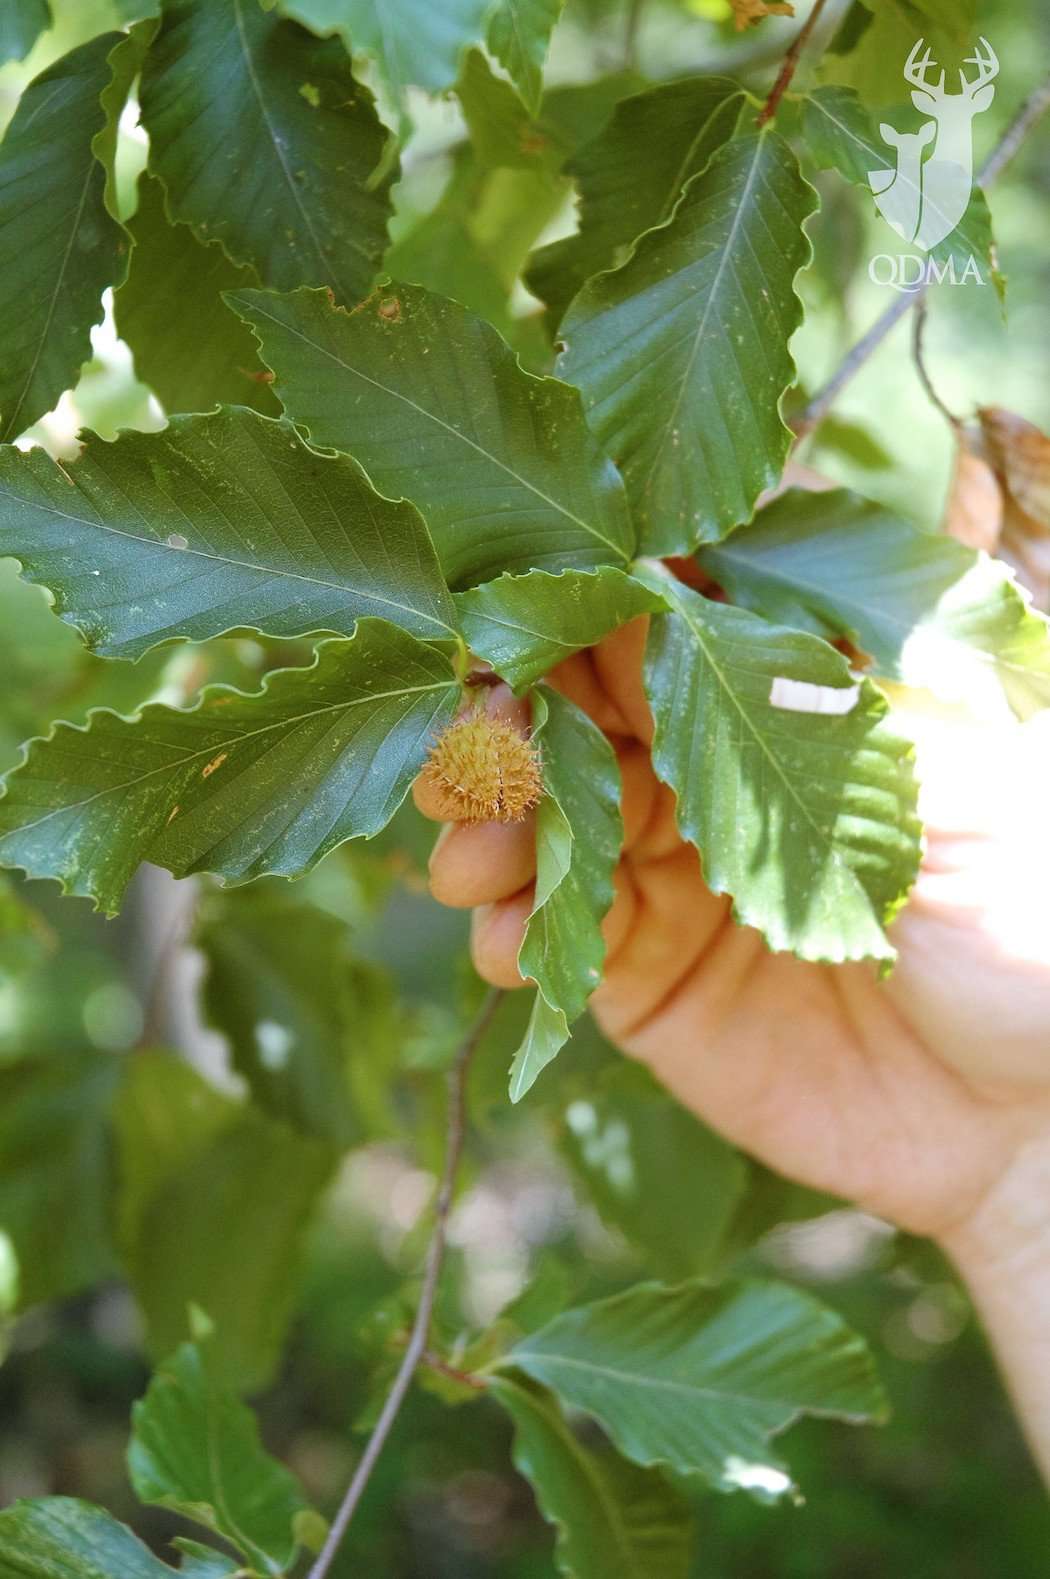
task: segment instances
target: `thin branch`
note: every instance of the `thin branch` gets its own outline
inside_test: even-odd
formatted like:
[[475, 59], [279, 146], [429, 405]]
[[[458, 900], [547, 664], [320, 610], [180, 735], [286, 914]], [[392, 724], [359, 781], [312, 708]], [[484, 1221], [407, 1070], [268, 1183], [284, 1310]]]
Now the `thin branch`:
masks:
[[769, 122], [775, 114], [781, 99], [791, 83], [801, 55], [822, 13], [826, 0], [815, 0], [809, 15], [792, 42], [783, 60], [780, 70], [767, 99], [757, 119], [757, 124], [760, 129]]
[[309, 1573], [308, 1579], [326, 1578], [407, 1394], [414, 1375], [427, 1350], [430, 1325], [446, 1250], [448, 1221], [466, 1132], [466, 1084], [471, 1059], [487, 1030], [504, 995], [501, 989], [491, 990], [463, 1041], [450, 1068], [445, 1163], [434, 1207], [434, 1225], [427, 1249], [420, 1299], [403, 1359], [381, 1412], [336, 1515], [320, 1554]]
[[[797, 439], [803, 437], [819, 425], [846, 386], [904, 315], [924, 299], [929, 284], [925, 282], [910, 293], [900, 294], [850, 351], [832, 378], [817, 392], [793, 423]], [[1023, 104], [978, 172], [976, 185], [984, 188], [993, 184], [1041, 117], [1050, 109], [1050, 76]]]
[[639, 29], [644, 0], [627, 0], [622, 58], [623, 69], [630, 70], [637, 67], [637, 46]]
[[924, 298], [915, 304], [912, 347], [914, 361], [919, 379], [930, 402], [944, 417], [955, 433], [963, 426], [962, 421], [945, 403], [936, 390], [929, 373], [924, 354], [924, 339], [928, 309]]

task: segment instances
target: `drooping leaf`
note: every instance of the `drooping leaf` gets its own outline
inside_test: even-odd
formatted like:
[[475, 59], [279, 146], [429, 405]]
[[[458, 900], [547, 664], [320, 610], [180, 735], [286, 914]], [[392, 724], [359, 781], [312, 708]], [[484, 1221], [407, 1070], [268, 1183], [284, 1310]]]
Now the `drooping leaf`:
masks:
[[176, 1538], [172, 1544], [185, 1556], [178, 1570], [180, 1579], [230, 1579], [243, 1579], [243, 1569], [237, 1560], [208, 1548], [200, 1543], [186, 1539]]
[[646, 232], [623, 267], [590, 280], [574, 301], [561, 330], [560, 375], [582, 388], [588, 419], [624, 475], [646, 553], [684, 553], [749, 517], [760, 491], [776, 482], [792, 439], [778, 407], [795, 374], [787, 343], [802, 317], [793, 281], [811, 253], [802, 225], [816, 205], [816, 194], [802, 176], [791, 148], [775, 133], [766, 132], [729, 142], [687, 186], [668, 223]]
[[538, 112], [543, 92], [542, 72], [549, 46], [550, 36], [561, 12], [564, 0], [496, 0], [488, 21], [488, 46], [510, 75], [528, 109], [534, 114]]
[[726, 78], [702, 76], [660, 85], [619, 101], [606, 127], [571, 159], [566, 169], [577, 181], [579, 197], [579, 227], [577, 233], [550, 244], [534, 254], [526, 277], [530, 288], [551, 307], [554, 320], [560, 321], [569, 303], [589, 277], [624, 262], [631, 244], [644, 232], [668, 220], [686, 182], [703, 170], [714, 152], [730, 138], [742, 103], [740, 86]]
[[538, 982], [536, 1001], [524, 1041], [514, 1056], [510, 1079], [511, 1100], [519, 1101], [567, 1039], [569, 1029], [600, 980], [605, 951], [600, 925], [613, 900], [612, 876], [622, 844], [623, 829], [619, 803], [620, 777], [615, 755], [604, 734], [571, 701], [546, 688], [533, 697], [533, 735], [543, 758], [545, 794], [537, 813], [537, 871], [535, 897], [518, 960], [522, 975]]
[[174, 1059], [140, 1053], [117, 1107], [121, 1174], [125, 1181], [121, 1251], [129, 1282], [145, 1316], [149, 1351], [158, 1357], [168, 1354], [193, 1333], [188, 1320], [191, 1305], [205, 1311], [215, 1326], [208, 1345], [214, 1374], [237, 1388], [261, 1386], [272, 1377], [295, 1302], [304, 1231], [337, 1160], [331, 1146], [304, 1136], [248, 1106], [223, 1097], [184, 1065], [173, 1078]]
[[221, 402], [252, 406], [270, 416], [280, 411], [250, 332], [222, 299], [222, 291], [250, 287], [257, 282], [251, 270], [232, 264], [221, 247], [201, 245], [189, 224], [169, 224], [164, 208], [163, 186], [146, 174], [140, 179], [138, 208], [128, 227], [133, 243], [127, 279], [113, 295], [116, 329], [133, 353], [137, 377], [150, 386], [168, 412], [206, 412]]
[[360, 1015], [349, 929], [341, 919], [310, 904], [294, 903], [254, 886], [208, 897], [196, 941], [208, 965], [203, 1001], [210, 1022], [229, 1039], [235, 1069], [247, 1079], [254, 1098], [266, 1111], [303, 1131], [329, 1140], [343, 1150], [361, 1134], [351, 1097], [349, 1062], [362, 1038], [357, 1034]]
[[0, 65], [12, 60], [22, 61], [30, 51], [40, 34], [53, 24], [48, 0], [8, 0], [0, 10]]
[[144, 1398], [134, 1405], [127, 1466], [133, 1488], [140, 1501], [172, 1509], [229, 1541], [253, 1568], [266, 1575], [280, 1576], [292, 1565], [298, 1549], [292, 1522], [307, 1504], [294, 1475], [264, 1451], [254, 1414], [212, 1371], [209, 1362], [209, 1341], [198, 1344], [184, 1343], [156, 1370]]
[[120, 1060], [106, 1053], [65, 1052], [42, 1057], [26, 1058], [0, 1070], [0, 1230], [10, 1237], [17, 1260], [19, 1302], [23, 1307], [74, 1293], [110, 1274], [113, 1266], [109, 1220], [113, 1183], [109, 1113], [120, 1076]]
[[315, 39], [310, 33], [261, 9], [257, 0], [171, 0], [144, 67], [141, 89], [142, 115], [151, 143], [150, 166], [166, 186], [170, 217], [193, 225], [199, 239], [220, 242], [234, 263], [253, 266], [263, 284], [286, 290], [302, 284], [326, 286], [343, 302], [354, 303], [368, 292], [385, 248], [391, 185], [398, 172], [369, 92], [354, 80], [342, 43]]
[[496, 1376], [490, 1384], [490, 1393], [511, 1417], [515, 1431], [513, 1458], [516, 1469], [532, 1484], [541, 1513], [556, 1529], [555, 1564], [565, 1579], [669, 1579], [687, 1579], [694, 1534], [690, 1507], [658, 1470], [637, 1468], [609, 1450], [598, 1452], [584, 1446], [567, 1425], [555, 1400], [545, 1391], [510, 1377]]
[[454, 635], [455, 612], [425, 526], [414, 508], [379, 498], [350, 458], [319, 456], [300, 441], [292, 426], [233, 406], [208, 415], [176, 417], [160, 434], [126, 432], [113, 444], [89, 435], [83, 456], [67, 467], [54, 463], [41, 448], [0, 454], [0, 550], [21, 559], [28, 579], [49, 587], [64, 618], [82, 632], [89, 646], [109, 656], [136, 657], [172, 637], [201, 640], [241, 627], [284, 637], [326, 630], [349, 636], [360, 616], [383, 617], [420, 636], [444, 640]]
[[561, 1128], [561, 1148], [606, 1223], [626, 1236], [645, 1258], [645, 1266], [657, 1275], [675, 1279], [716, 1269], [749, 1175], [741, 1153], [680, 1106], [642, 1069], [622, 1060], [585, 1096], [575, 1097], [566, 1110]]
[[887, 508], [843, 489], [817, 493], [791, 489], [760, 512], [753, 522], [716, 547], [699, 551], [698, 560], [738, 603], [774, 621], [826, 637], [846, 637], [871, 657], [877, 673], [956, 698], [998, 682], [1022, 715], [1050, 704], [1050, 643], [1046, 621], [1030, 611], [1006, 567], [947, 536], [922, 533]]
[[466, 641], [474, 653], [487, 661], [517, 691], [532, 683], [570, 655], [601, 640], [608, 633], [632, 619], [663, 605], [652, 589], [614, 567], [604, 567], [592, 572], [566, 570], [556, 574], [536, 570], [517, 576], [507, 575], [456, 595], [455, 602]]
[[[815, 89], [805, 100], [802, 125], [807, 147], [819, 168], [836, 168], [846, 179], [870, 192], [869, 176], [874, 172], [893, 172], [893, 191], [901, 198], [898, 212], [903, 219], [910, 213], [917, 225], [920, 213], [939, 215], [936, 184], [916, 179], [905, 159], [898, 159], [898, 150], [880, 135], [873, 116], [850, 87], [827, 86]], [[1002, 295], [1003, 279], [996, 269], [991, 217], [983, 191], [975, 187], [962, 221], [929, 251], [932, 258], [942, 263], [953, 257], [959, 278], [969, 256], [990, 261], [993, 280]], [[910, 244], [914, 230], [908, 223], [899, 234]]]
[[768, 1442], [805, 1412], [855, 1423], [884, 1420], [887, 1406], [867, 1346], [835, 1313], [808, 1294], [782, 1283], [760, 1282], [711, 1286], [696, 1280], [673, 1287], [649, 1283], [561, 1315], [520, 1342], [500, 1364], [518, 1368], [556, 1393], [562, 1402], [595, 1416], [624, 1455], [642, 1465], [665, 1463], [682, 1473], [697, 1473], [721, 1490], [762, 1483], [754, 1472], [782, 1469]]
[[126, 38], [111, 31], [66, 54], [31, 83], [24, 93], [0, 146], [0, 424], [0, 441], [14, 439], [54, 406], [62, 392], [73, 385], [90, 352], [90, 329], [103, 318], [103, 291], [120, 276], [124, 231], [108, 212], [105, 200], [106, 173], [93, 151], [92, 141], [107, 123], [101, 96], [111, 79], [110, 55]]
[[[456, 92], [470, 135], [471, 145], [482, 167], [546, 171], [552, 176], [558, 171], [568, 151], [565, 139], [556, 125], [538, 120], [534, 110], [527, 109], [511, 84], [494, 70], [487, 56], [477, 49], [471, 49], [465, 58], [456, 86]], [[558, 180], [553, 188], [561, 199], [564, 194], [565, 180]]]
[[237, 292], [230, 299], [255, 327], [285, 411], [317, 445], [352, 452], [384, 495], [409, 497], [425, 512], [448, 582], [461, 587], [508, 571], [627, 562], [634, 542], [621, 479], [586, 427], [578, 393], [561, 382], [528, 375], [495, 331], [458, 305], [412, 286], [393, 286], [353, 314], [334, 309], [323, 292]]
[[25, 763], [10, 776], [0, 807], [0, 861], [61, 882], [65, 891], [91, 897], [101, 909], [114, 913], [135, 867], [147, 859], [180, 875], [206, 869], [234, 882], [268, 874], [297, 876], [347, 838], [372, 836], [389, 821], [426, 756], [431, 739], [452, 717], [460, 690], [442, 653], [383, 621], [364, 620], [351, 640], [326, 642], [310, 668], [277, 670], [260, 693], [246, 694], [225, 686], [208, 687], [194, 707], [185, 710], [152, 703], [130, 720], [106, 710], [96, 710], [83, 730], [59, 723], [48, 739], [32, 743]]
[[0, 1579], [174, 1579], [175, 1571], [155, 1557], [130, 1529], [101, 1508], [80, 1499], [56, 1496], [16, 1502], [0, 1512]]
[[391, 93], [399, 100], [408, 86], [419, 86], [436, 93], [451, 86], [457, 77], [462, 54], [469, 45], [483, 43], [486, 17], [493, 0], [383, 0], [380, 6], [373, 0], [281, 0], [281, 10], [321, 34], [339, 33], [347, 50], [372, 56]]
[[829, 960], [895, 957], [882, 928], [902, 902], [918, 868], [919, 837], [910, 746], [886, 727], [887, 704], [869, 680], [854, 684], [845, 659], [817, 637], [767, 622], [740, 608], [712, 602], [669, 580], [664, 585], [678, 612], [653, 616], [644, 675], [656, 727], [652, 758], [655, 771], [676, 792], [678, 829], [701, 853], [706, 881], [715, 892], [733, 895], [735, 918], [762, 931], [772, 949], [791, 949], [803, 958]]

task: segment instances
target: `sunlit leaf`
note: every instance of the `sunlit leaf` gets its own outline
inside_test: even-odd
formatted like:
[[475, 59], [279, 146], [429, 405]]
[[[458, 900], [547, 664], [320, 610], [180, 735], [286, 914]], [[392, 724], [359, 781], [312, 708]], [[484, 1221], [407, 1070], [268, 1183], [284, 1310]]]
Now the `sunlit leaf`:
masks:
[[656, 725], [652, 762], [658, 777], [675, 789], [678, 829], [701, 853], [705, 880], [715, 892], [732, 894], [736, 919], [762, 931], [772, 949], [790, 949], [809, 959], [894, 958], [883, 928], [902, 902], [918, 869], [919, 837], [910, 746], [886, 726], [887, 704], [870, 681], [853, 682], [845, 659], [817, 637], [765, 621], [743, 609], [710, 601], [669, 580], [664, 584], [677, 612], [653, 616], [646, 658], [646, 685]]
[[1029, 610], [1007, 570], [996, 561], [975, 553], [948, 536], [921, 532], [888, 509], [843, 489], [820, 493], [790, 489], [719, 546], [701, 550], [697, 558], [737, 603], [781, 624], [829, 638], [846, 637], [871, 658], [878, 673], [957, 698], [993, 676], [1022, 715], [1050, 704], [1050, 649], [1046, 621]]
[[456, 78], [462, 54], [469, 45], [483, 42], [486, 18], [493, 0], [382, 0], [380, 5], [374, 0], [281, 0], [281, 10], [322, 34], [338, 33], [347, 49], [373, 56], [381, 75], [395, 97], [401, 97], [408, 86], [419, 86], [435, 92], [450, 87]]
[[886, 1418], [886, 1401], [866, 1345], [835, 1313], [808, 1294], [784, 1284], [759, 1282], [720, 1286], [693, 1281], [672, 1288], [649, 1282], [597, 1303], [567, 1311], [521, 1341], [500, 1364], [521, 1369], [557, 1394], [562, 1403], [594, 1415], [624, 1455], [642, 1465], [664, 1463], [683, 1473], [698, 1473], [722, 1491], [741, 1487], [787, 1490], [790, 1484], [768, 1441], [806, 1412], [858, 1423]]
[[488, 26], [488, 46], [505, 68], [517, 87], [527, 107], [534, 113], [538, 110], [543, 92], [542, 73], [552, 30], [561, 12], [564, 0], [497, 0], [491, 11]]

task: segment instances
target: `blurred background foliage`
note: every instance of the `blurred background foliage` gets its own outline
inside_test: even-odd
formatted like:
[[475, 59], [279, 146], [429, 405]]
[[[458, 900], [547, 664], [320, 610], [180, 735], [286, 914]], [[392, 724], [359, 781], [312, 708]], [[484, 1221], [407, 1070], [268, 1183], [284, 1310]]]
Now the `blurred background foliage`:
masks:
[[[159, 1544], [176, 1523], [133, 1503], [123, 1465], [129, 1407], [145, 1386], [150, 1361], [179, 1337], [186, 1265], [207, 1291], [229, 1375], [256, 1388], [265, 1438], [323, 1506], [337, 1497], [353, 1461], [352, 1428], [367, 1422], [395, 1365], [444, 1134], [442, 1073], [479, 991], [465, 964], [465, 922], [426, 897], [425, 867], [431, 833], [409, 808], [370, 846], [336, 853], [306, 880], [228, 892], [144, 870], [118, 922], [10, 874], [0, 888], [0, 1309], [0, 1502], [57, 1491], [101, 1502]], [[586, 1027], [518, 1110], [505, 1103], [506, 1066], [525, 1006], [507, 1002], [476, 1061], [466, 1188], [453, 1216], [453, 1268], [440, 1310], [440, 1335], [456, 1353], [502, 1314], [527, 1330], [567, 1303], [604, 1295], [644, 1278], [763, 1268], [816, 1289], [874, 1344], [896, 1412], [887, 1428], [858, 1432], [811, 1421], [792, 1432], [791, 1461], [806, 1500], [764, 1508], [745, 1495], [702, 1497], [697, 1571], [710, 1579], [879, 1579], [896, 1570], [913, 1579], [1028, 1578], [1046, 1569], [1050, 1515], [962, 1290], [931, 1248], [758, 1169], [682, 1112]], [[572, 230], [571, 189], [557, 167], [617, 98], [640, 82], [699, 71], [742, 73], [761, 90], [797, 24], [775, 18], [739, 36], [723, 0], [568, 0], [534, 147], [500, 137], [490, 107], [502, 87], [479, 55], [467, 61], [461, 99], [416, 96], [385, 111], [411, 120], [389, 268], [473, 301], [537, 368], [548, 356], [534, 301], [516, 281], [529, 251]], [[552, 1537], [509, 1463], [509, 1425], [496, 1407], [458, 1390], [433, 1371], [406, 1408], [337, 1571], [414, 1579], [549, 1579]], [[1045, 136], [1025, 148], [991, 198], [1001, 261], [1010, 283], [1005, 318], [993, 290], [939, 290], [932, 305], [927, 355], [949, 406], [1000, 403], [1048, 426], [1049, 172]], [[211, 678], [253, 686], [268, 668], [302, 659], [305, 644], [231, 640], [159, 650], [137, 664], [93, 659], [8, 563], [0, 564], [0, 766], [14, 764], [20, 741], [102, 703], [126, 711], [152, 696], [178, 702]], [[862, 371], [808, 451], [813, 463], [931, 527], [938, 521], [948, 481], [951, 435], [914, 378], [903, 324]], [[863, 266], [878, 242], [869, 202], [829, 174], [804, 288], [809, 316], [794, 345], [804, 386], [815, 389], [888, 299]], [[59, 455], [73, 449], [77, 428], [160, 427], [164, 409], [135, 373], [109, 317], [78, 387], [32, 434]], [[997, 112], [976, 123], [980, 158], [1049, 57], [1045, 8], [981, 0], [978, 21], [1002, 60]], [[898, 35], [916, 33], [906, 0], [840, 8], [838, 22], [863, 34], [852, 53], [825, 52], [822, 79], [854, 82], [873, 103], [894, 101]], [[124, 0], [51, 0], [55, 20], [26, 57], [0, 67], [0, 119], [7, 120], [26, 81], [79, 41], [150, 8]], [[131, 214], [145, 146], [131, 113], [123, 121], [119, 168], [125, 213]], [[39, 1059], [51, 1061], [62, 1081], [23, 1078]], [[115, 1272], [118, 1245], [138, 1297]], [[173, 1156], [183, 1162], [173, 1186], [162, 1173]]]

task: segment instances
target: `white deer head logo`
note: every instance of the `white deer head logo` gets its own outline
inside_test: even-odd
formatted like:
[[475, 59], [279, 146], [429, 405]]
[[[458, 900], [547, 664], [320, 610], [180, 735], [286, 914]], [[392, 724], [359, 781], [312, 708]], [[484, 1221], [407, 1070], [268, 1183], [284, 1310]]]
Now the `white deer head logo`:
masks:
[[[911, 99], [917, 109], [933, 117], [916, 133], [900, 133], [884, 122], [880, 127], [881, 138], [897, 150], [897, 168], [870, 171], [867, 177], [881, 215], [907, 241], [928, 251], [955, 229], [967, 209], [973, 184], [971, 127], [974, 115], [989, 108], [995, 93], [993, 82], [999, 71], [999, 61], [987, 40], [982, 37], [975, 53], [964, 64], [977, 66], [977, 76], [970, 81], [960, 69], [961, 92], [947, 95], [943, 69], [935, 86], [925, 80], [932, 63], [930, 48], [919, 58], [925, 40], [919, 39], [909, 55], [904, 70], [905, 79], [913, 84]], [[934, 147], [924, 161], [924, 150], [932, 142]]]

